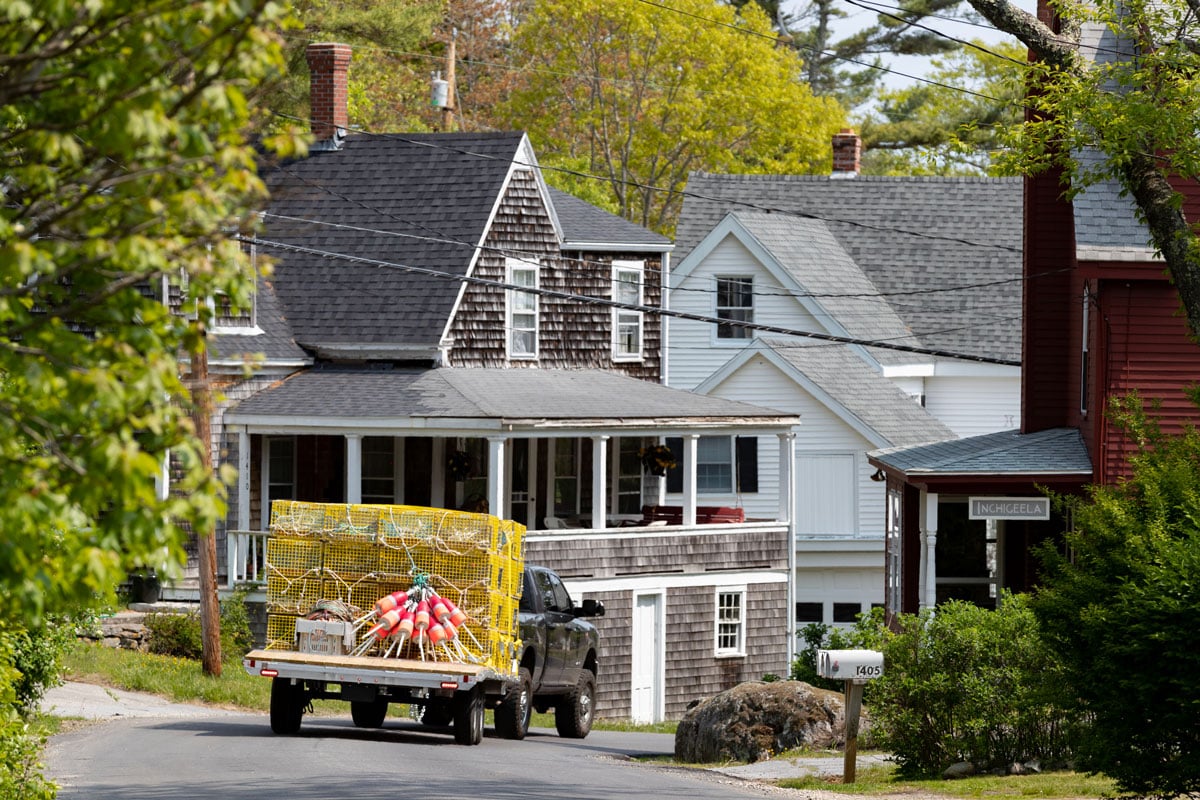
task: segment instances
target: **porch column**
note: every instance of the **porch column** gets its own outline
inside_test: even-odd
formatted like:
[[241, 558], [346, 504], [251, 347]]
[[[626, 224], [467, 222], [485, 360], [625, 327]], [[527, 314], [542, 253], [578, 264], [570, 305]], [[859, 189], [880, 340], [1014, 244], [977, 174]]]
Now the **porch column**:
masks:
[[488, 502], [489, 513], [501, 518], [508, 518], [505, 504], [507, 492], [507, 488], [505, 484], [506, 468], [505, 457], [507, 436], [488, 437], [488, 455], [489, 461], [487, 498]]
[[777, 434], [779, 442], [779, 477], [778, 481], [779, 503], [779, 519], [787, 522], [787, 556], [788, 574], [784, 623], [785, 640], [787, 644], [787, 663], [791, 664], [796, 656], [796, 636], [794, 619], [796, 598], [796, 545], [794, 461], [795, 457], [795, 432], [789, 432]]
[[607, 495], [607, 444], [610, 437], [605, 435], [591, 437], [593, 445], [592, 464], [592, 529], [606, 529]]
[[683, 494], [682, 525], [696, 525], [697, 509], [697, 463], [699, 434], [688, 434], [683, 437], [684, 461], [686, 467], [683, 478]]
[[[246, 427], [242, 426], [238, 433], [237, 520], [237, 529], [243, 531], [250, 530], [251, 521], [250, 513], [251, 465], [251, 439]], [[266, 529], [269, 525], [263, 524], [260, 529]]]
[[444, 480], [445, 468], [445, 445], [446, 439], [441, 437], [434, 437], [432, 441], [431, 456], [431, 484], [430, 505], [435, 508], [443, 508], [447, 507], [445, 499], [445, 484]]
[[346, 446], [346, 492], [347, 502], [351, 504], [357, 504], [362, 502], [362, 437], [358, 434], [345, 434]]
[[938, 516], [938, 494], [921, 491], [921, 530], [924, 546], [921, 553], [919, 597], [921, 608], [933, 608], [936, 604], [936, 551]]

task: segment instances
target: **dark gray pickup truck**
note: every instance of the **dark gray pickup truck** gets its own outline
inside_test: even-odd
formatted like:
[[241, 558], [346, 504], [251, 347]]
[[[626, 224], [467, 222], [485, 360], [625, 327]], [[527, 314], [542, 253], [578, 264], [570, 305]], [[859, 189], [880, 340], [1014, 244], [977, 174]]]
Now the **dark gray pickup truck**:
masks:
[[547, 568], [527, 564], [519, 610], [519, 625], [521, 640], [518, 683], [503, 698], [495, 710], [495, 727], [502, 737], [519, 739], [525, 737], [533, 708], [541, 712], [554, 708], [557, 732], [563, 737], [584, 738], [590, 732], [593, 718], [598, 664], [598, 634], [596, 628], [584, 618], [604, 615], [604, 606], [595, 600], [586, 600], [577, 607], [559, 577]]

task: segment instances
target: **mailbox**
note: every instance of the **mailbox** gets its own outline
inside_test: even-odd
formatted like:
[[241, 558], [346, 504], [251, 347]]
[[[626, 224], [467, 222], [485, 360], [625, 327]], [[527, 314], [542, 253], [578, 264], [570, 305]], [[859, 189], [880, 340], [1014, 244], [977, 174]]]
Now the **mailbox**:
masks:
[[817, 653], [817, 671], [819, 676], [832, 679], [860, 681], [881, 677], [883, 673], [883, 653], [875, 651], [862, 649], [848, 650], [822, 650]]

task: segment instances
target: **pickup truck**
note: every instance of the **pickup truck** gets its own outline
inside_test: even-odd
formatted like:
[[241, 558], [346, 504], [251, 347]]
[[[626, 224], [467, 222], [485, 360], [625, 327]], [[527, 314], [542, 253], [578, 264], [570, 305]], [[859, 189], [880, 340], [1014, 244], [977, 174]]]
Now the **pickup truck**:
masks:
[[576, 607], [559, 577], [549, 569], [525, 564], [519, 611], [520, 644], [514, 675], [476, 664], [255, 649], [242, 659], [247, 673], [271, 678], [270, 723], [275, 734], [298, 733], [304, 713], [312, 699], [349, 700], [354, 725], [367, 728], [382, 728], [390, 702], [422, 707], [422, 722], [429, 727], [451, 727], [456, 743], [473, 746], [483, 741], [484, 709], [493, 707], [496, 731], [504, 738], [521, 739], [527, 734], [532, 710], [555, 710], [556, 728], [561, 737], [582, 738], [589, 734], [593, 718], [598, 646], [598, 631], [584, 617], [602, 616], [603, 605], [591, 599]]

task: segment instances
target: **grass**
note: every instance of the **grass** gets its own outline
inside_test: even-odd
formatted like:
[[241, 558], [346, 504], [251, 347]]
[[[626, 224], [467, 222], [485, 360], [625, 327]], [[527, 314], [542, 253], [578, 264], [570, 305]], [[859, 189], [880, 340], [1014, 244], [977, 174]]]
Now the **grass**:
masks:
[[1110, 796], [1115, 793], [1115, 785], [1110, 779], [1071, 772], [1050, 772], [1031, 775], [1011, 776], [984, 775], [955, 780], [930, 779], [916, 780], [897, 778], [894, 765], [870, 766], [856, 770], [856, 783], [847, 785], [841, 783], [841, 776], [816, 776], [777, 781], [782, 788], [809, 790], [817, 789], [856, 795], [921, 793], [943, 796], [960, 800], [973, 800], [979, 798], [1091, 798]]
[[[204, 674], [199, 661], [116, 649], [97, 644], [78, 642], [70, 648], [65, 660], [66, 679], [155, 694], [179, 702], [198, 702], [226, 708], [263, 712], [269, 708], [270, 681], [245, 672], [239, 659], [223, 665], [222, 676], [215, 678]], [[598, 720], [593, 725], [593, 730], [603, 730], [674, 733], [676, 723], [637, 724], [624, 720]], [[320, 716], [349, 715], [349, 704], [338, 701], [314, 701], [314, 713]], [[534, 713], [531, 727], [554, 728], [554, 715]], [[398, 705], [388, 710], [390, 717], [405, 717], [409, 715], [408, 705]]]

